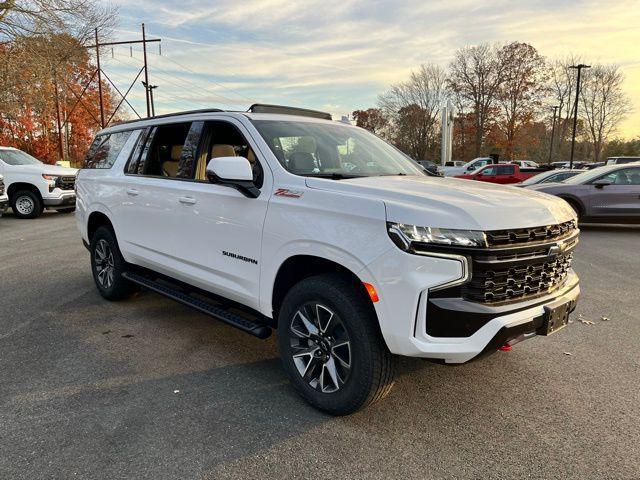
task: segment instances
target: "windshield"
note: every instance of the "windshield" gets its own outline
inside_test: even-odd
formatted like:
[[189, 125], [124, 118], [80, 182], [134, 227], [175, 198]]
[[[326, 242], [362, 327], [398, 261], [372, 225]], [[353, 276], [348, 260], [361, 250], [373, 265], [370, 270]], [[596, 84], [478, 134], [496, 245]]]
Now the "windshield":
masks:
[[367, 131], [342, 125], [299, 121], [287, 121], [253, 120], [254, 124], [282, 166], [293, 174], [304, 176], [315, 176], [335, 179], [387, 175], [426, 175], [418, 165], [398, 150]]
[[551, 172], [546, 173], [542, 173], [532, 176], [520, 183], [520, 185], [531, 185], [533, 184], [542, 183], [544, 179], [558, 174], [557, 170], [556, 172], [551, 171]]
[[42, 163], [38, 160], [30, 155], [22, 151], [18, 150], [0, 150], [0, 158], [6, 163], [13, 166], [24, 165], [38, 165]]

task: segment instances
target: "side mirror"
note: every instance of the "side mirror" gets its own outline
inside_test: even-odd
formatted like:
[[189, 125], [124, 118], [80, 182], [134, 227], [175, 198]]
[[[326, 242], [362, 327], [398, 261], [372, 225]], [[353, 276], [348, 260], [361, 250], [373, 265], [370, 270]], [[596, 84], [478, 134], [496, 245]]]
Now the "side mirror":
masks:
[[594, 180], [593, 184], [596, 188], [600, 189], [604, 188], [604, 187], [612, 184], [612, 182], [610, 180], [606, 179], [600, 179], [595, 181]]
[[253, 171], [249, 160], [243, 157], [232, 156], [230, 157], [222, 157], [212, 158], [208, 163], [206, 169], [206, 174], [207, 178], [210, 182], [229, 186], [235, 188], [249, 198], [255, 198], [259, 196], [260, 191], [253, 182]]
[[467, 167], [467, 171], [473, 171], [475, 169], [473, 165]]

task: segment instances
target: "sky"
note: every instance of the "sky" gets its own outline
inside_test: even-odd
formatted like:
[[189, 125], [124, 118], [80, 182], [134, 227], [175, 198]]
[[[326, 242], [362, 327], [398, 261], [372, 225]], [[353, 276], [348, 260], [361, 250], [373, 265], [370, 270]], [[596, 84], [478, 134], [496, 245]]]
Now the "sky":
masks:
[[[199, 108], [245, 109], [255, 102], [292, 105], [330, 111], [336, 119], [357, 109], [375, 106], [378, 96], [392, 84], [402, 81], [422, 63], [434, 63], [446, 67], [459, 47], [486, 42], [528, 42], [549, 59], [562, 58], [570, 54], [579, 55], [585, 63], [612, 63], [620, 66], [625, 76], [625, 90], [635, 109], [620, 127], [618, 135], [627, 138], [640, 136], [640, 0], [600, 1], [535, 0], [403, 0], [399, 1], [311, 0], [163, 0], [127, 2], [118, 0], [119, 24], [113, 34], [113, 40], [140, 39], [140, 23], [145, 23], [148, 38], [161, 38], [161, 55], [157, 43], [148, 47], [150, 83], [159, 86], [154, 91], [156, 114]], [[142, 47], [119, 46], [104, 54], [100, 62], [109, 77], [124, 93], [142, 65]], [[144, 114], [144, 91], [139, 80], [130, 95], [130, 102], [140, 115]]]

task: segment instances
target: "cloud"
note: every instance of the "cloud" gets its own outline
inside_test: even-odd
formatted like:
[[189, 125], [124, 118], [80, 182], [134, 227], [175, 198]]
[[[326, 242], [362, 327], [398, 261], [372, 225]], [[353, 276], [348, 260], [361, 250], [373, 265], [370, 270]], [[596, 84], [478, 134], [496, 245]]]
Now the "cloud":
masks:
[[[312, 0], [302, 1], [280, 0], [184, 0], [179, 2], [161, 0], [131, 3], [121, 2], [122, 31], [116, 32], [118, 37], [138, 36], [139, 23], [145, 21], [149, 34], [163, 38], [163, 57], [151, 55], [150, 74], [160, 86], [157, 90], [159, 109], [173, 109], [225, 101], [227, 105], [243, 105], [254, 100], [280, 102], [319, 108], [328, 105], [336, 116], [375, 104], [378, 95], [392, 83], [404, 80], [410, 71], [425, 62], [447, 65], [456, 49], [464, 45], [485, 42], [506, 42], [515, 40], [529, 42], [547, 57], [563, 57], [570, 53], [577, 53], [590, 62], [616, 63], [621, 65], [627, 77], [626, 88], [636, 106], [640, 107], [640, 70], [637, 59], [637, 47], [640, 42], [640, 12], [636, 1], [624, 0], [603, 4], [597, 1], [545, 0], [540, 1], [474, 0], [410, 0], [398, 1]], [[120, 48], [108, 66], [125, 76], [132, 73], [140, 58], [128, 59], [128, 49]], [[630, 136], [640, 134], [640, 110], [625, 123], [623, 133]]]

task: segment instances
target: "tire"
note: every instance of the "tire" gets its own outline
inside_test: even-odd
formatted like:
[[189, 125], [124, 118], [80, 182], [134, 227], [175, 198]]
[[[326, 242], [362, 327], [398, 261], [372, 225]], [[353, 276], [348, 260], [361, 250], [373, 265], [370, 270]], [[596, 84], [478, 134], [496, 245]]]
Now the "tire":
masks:
[[395, 370], [395, 359], [386, 346], [379, 330], [375, 313], [367, 297], [341, 274], [327, 274], [307, 278], [295, 285], [285, 296], [278, 318], [278, 342], [284, 368], [298, 393], [315, 408], [334, 415], [345, 415], [353, 413], [385, 397], [392, 389]]
[[75, 212], [76, 208], [75, 205], [74, 207], [70, 207], [66, 208], [58, 209], [57, 212], [60, 213], [64, 214], [71, 213]]
[[39, 217], [43, 210], [43, 205], [39, 196], [35, 193], [29, 190], [21, 190], [13, 193], [11, 200], [11, 206], [15, 217], [22, 219], [31, 219]]
[[90, 248], [90, 258], [93, 277], [97, 288], [99, 292], [105, 299], [113, 301], [120, 300], [126, 298], [136, 291], [135, 285], [123, 278], [122, 275], [126, 270], [126, 263], [120, 252], [115, 236], [112, 230], [104, 226], [98, 228], [91, 239]]

